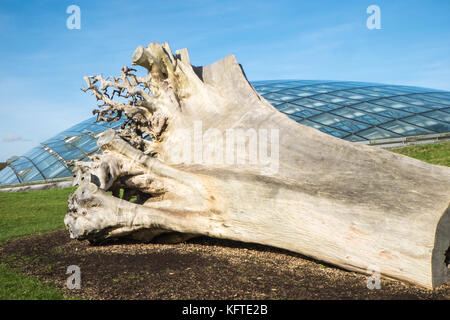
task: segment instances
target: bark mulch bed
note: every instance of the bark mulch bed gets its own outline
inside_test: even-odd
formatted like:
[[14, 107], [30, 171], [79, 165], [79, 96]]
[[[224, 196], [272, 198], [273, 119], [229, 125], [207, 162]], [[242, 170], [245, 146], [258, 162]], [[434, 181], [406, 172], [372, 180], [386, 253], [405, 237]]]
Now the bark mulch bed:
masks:
[[[368, 290], [367, 285], [367, 276], [343, 270], [315, 261], [294, 253], [264, 246], [202, 237], [178, 244], [149, 244], [124, 241], [94, 246], [85, 241], [70, 240], [66, 230], [57, 230], [40, 235], [33, 235], [9, 241], [0, 248], [0, 261], [14, 268], [19, 268], [23, 273], [35, 276], [43, 280], [51, 280], [68, 295], [73, 295], [90, 299], [450, 299], [450, 283], [432, 291], [398, 281], [386, 279], [381, 279], [381, 289]], [[67, 290], [66, 285], [67, 276], [66, 271], [69, 265], [78, 265], [81, 270], [81, 290]]]

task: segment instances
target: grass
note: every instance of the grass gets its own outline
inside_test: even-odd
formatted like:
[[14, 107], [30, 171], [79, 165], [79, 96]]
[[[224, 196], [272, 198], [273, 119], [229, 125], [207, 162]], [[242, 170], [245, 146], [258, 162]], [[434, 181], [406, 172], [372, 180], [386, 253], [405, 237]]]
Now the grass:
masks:
[[418, 146], [410, 146], [399, 149], [393, 150], [391, 151], [401, 154], [424, 161], [433, 164], [445, 166], [450, 166], [450, 142], [444, 142], [440, 143], [430, 144]]
[[69, 194], [76, 190], [73, 188], [68, 188], [64, 189], [59, 189], [10, 193], [0, 193], [0, 245], [9, 239], [20, 236], [34, 233], [52, 230], [64, 227], [63, 219], [67, 209], [67, 201]]
[[53, 283], [43, 282], [36, 278], [24, 275], [18, 271], [12, 269], [4, 265], [0, 264], [0, 300], [59, 300], [64, 299], [64, 295], [62, 293]]
[[[73, 192], [75, 188], [60, 189], [13, 193], [0, 193], [0, 245], [10, 239], [29, 234], [53, 230], [63, 227], [63, 219], [67, 209], [67, 201], [69, 194]], [[0, 264], [0, 299], [64, 299], [63, 295], [52, 283], [45, 283], [33, 277], [26, 276], [4, 264]], [[391, 151], [405, 155], [434, 164], [450, 166], [450, 142], [418, 146], [411, 146]]]
[[[0, 245], [10, 239], [29, 234], [57, 229], [64, 226], [63, 221], [64, 216], [67, 210], [67, 201], [69, 194], [76, 190], [73, 188], [59, 189], [25, 192], [9, 193], [0, 193]], [[58, 290], [54, 284], [50, 283], [45, 283], [33, 277], [26, 276], [4, 264], [0, 264], [0, 299], [48, 299], [55, 300], [64, 298], [62, 292]]]

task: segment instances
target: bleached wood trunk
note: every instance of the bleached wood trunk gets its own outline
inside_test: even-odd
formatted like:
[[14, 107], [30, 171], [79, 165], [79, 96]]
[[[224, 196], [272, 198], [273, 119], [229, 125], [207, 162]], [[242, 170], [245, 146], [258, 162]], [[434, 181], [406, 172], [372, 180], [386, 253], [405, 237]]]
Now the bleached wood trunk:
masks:
[[[289, 250], [351, 270], [367, 273], [372, 269], [378, 270], [385, 276], [412, 282], [428, 288], [433, 288], [449, 281], [448, 252], [450, 245], [450, 168], [432, 165], [373, 147], [350, 143], [297, 123], [278, 111], [256, 92], [248, 82], [234, 56], [229, 56], [207, 67], [191, 67], [186, 48], [172, 55], [168, 44], [151, 43], [147, 48], [139, 47], [133, 55], [133, 63], [149, 70], [147, 77], [136, 77], [129, 68], [123, 67], [121, 77], [106, 81], [100, 76], [86, 78], [89, 88], [103, 104], [98, 112], [100, 119], [117, 119], [117, 113], [130, 119], [130, 124], [118, 133], [109, 130], [98, 140], [103, 153], [89, 163], [76, 163], [76, 183], [79, 187], [69, 200], [69, 208], [65, 221], [72, 238], [98, 241], [109, 237], [131, 236], [145, 240], [164, 236], [166, 241], [180, 241], [196, 234], [268, 245]], [[247, 139], [245, 153], [235, 147], [234, 160], [217, 157], [210, 162], [198, 161], [201, 154], [204, 158], [213, 150], [225, 152], [229, 129], [250, 134], [257, 132], [258, 147], [267, 143], [269, 157], [263, 158], [260, 153], [256, 162], [250, 162], [252, 139]], [[126, 104], [112, 100], [109, 88], [117, 89], [120, 95], [131, 100]], [[196, 134], [200, 126], [205, 135], [199, 140]], [[142, 139], [146, 133], [152, 137], [152, 143]], [[120, 188], [125, 190], [123, 197], [118, 196]], [[136, 202], [129, 201], [135, 195]]]

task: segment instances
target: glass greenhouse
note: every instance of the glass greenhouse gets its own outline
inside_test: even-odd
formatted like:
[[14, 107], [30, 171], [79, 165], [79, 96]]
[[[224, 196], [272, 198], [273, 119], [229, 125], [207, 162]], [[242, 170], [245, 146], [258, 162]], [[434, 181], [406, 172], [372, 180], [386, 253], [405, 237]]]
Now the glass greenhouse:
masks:
[[[450, 133], [450, 92], [417, 87], [342, 81], [284, 80], [251, 82], [255, 89], [275, 107], [295, 121], [339, 138], [354, 142], [375, 144], [388, 141], [399, 141], [404, 138], [420, 136], [432, 139]], [[95, 122], [95, 116], [72, 127], [45, 141], [22, 156], [8, 161], [8, 166], [0, 172], [0, 185], [21, 183], [67, 177], [72, 176], [66, 161], [77, 159], [84, 160], [88, 156], [98, 152], [96, 141], [99, 134], [109, 128], [116, 128], [122, 125], [120, 121], [115, 123]]]

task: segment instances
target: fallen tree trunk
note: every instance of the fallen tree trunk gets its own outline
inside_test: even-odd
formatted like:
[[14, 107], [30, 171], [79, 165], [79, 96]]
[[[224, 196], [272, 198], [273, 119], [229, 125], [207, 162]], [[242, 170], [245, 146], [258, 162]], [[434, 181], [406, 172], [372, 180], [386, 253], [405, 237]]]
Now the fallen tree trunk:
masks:
[[[191, 67], [186, 48], [173, 55], [168, 44], [151, 43], [147, 48], [138, 47], [133, 56], [133, 64], [147, 68], [147, 77], [136, 77], [134, 69], [123, 67], [120, 77], [104, 79], [100, 76], [85, 77], [88, 87], [102, 104], [96, 112], [100, 120], [113, 121], [125, 116], [127, 121], [119, 132], [108, 130], [97, 141], [104, 154], [94, 157], [92, 162], [75, 162], [75, 183], [80, 186], [69, 199], [69, 207], [65, 222], [72, 238], [99, 241], [107, 238], [128, 236], [147, 241], [157, 238], [161, 241], [174, 242], [200, 235], [264, 244], [289, 250], [351, 270], [368, 273], [373, 269], [388, 277], [409, 281], [431, 289], [449, 281], [450, 213], [450, 168], [432, 165], [380, 149], [348, 142], [296, 123], [278, 111], [259, 95], [249, 83], [234, 56], [229, 56], [207, 67]], [[112, 99], [115, 95], [128, 99], [127, 103]]]

